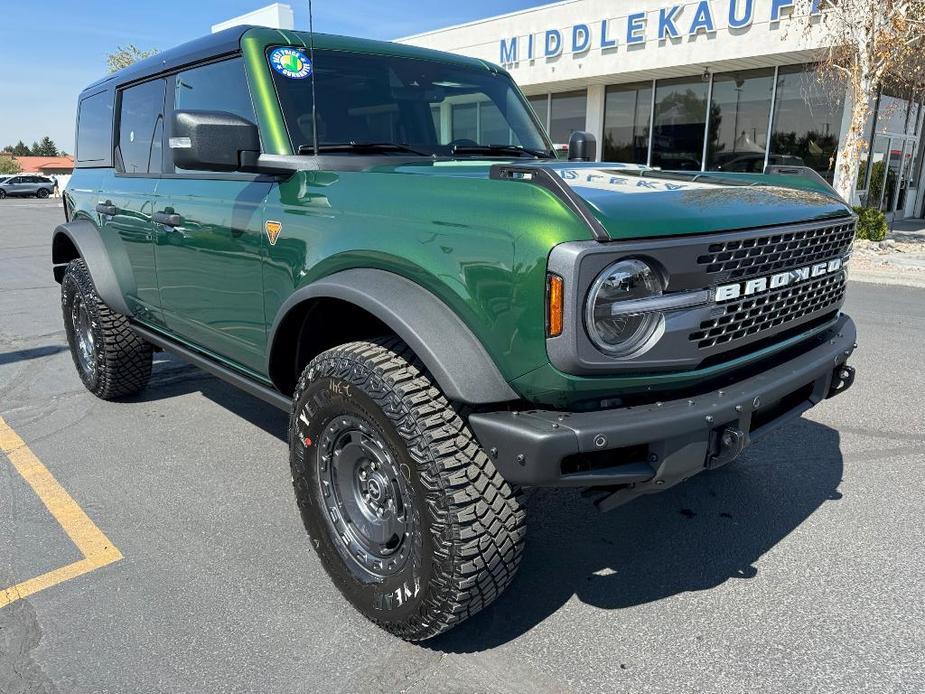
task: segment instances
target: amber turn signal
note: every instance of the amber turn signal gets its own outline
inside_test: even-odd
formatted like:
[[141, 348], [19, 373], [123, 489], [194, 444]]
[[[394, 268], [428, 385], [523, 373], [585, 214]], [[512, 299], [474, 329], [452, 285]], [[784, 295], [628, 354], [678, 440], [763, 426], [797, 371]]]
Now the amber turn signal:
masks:
[[563, 278], [554, 274], [548, 274], [547, 279], [547, 304], [546, 331], [548, 337], [555, 337], [561, 335], [563, 327]]

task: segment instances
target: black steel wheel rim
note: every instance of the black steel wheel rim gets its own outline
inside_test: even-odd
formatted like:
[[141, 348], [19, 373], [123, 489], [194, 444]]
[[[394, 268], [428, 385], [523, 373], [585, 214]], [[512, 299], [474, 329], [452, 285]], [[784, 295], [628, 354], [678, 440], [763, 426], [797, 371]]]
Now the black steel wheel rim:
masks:
[[75, 354], [81, 369], [91, 378], [96, 372], [96, 350], [95, 339], [91, 320], [85, 304], [78, 292], [74, 297], [71, 312], [71, 320], [73, 329]]
[[364, 582], [379, 580], [400, 573], [409, 559], [412, 528], [412, 510], [410, 505], [408, 484], [399, 464], [388, 450], [380, 433], [367, 422], [353, 415], [342, 415], [331, 420], [324, 429], [317, 447], [318, 480], [325, 509], [324, 518], [334, 542], [353, 575]]
[[323, 516], [335, 545], [345, 560], [347, 567], [354, 576], [364, 582], [376, 581], [400, 573], [409, 559], [413, 525], [408, 483], [399, 463], [388, 449], [380, 432], [365, 420], [352, 415], [341, 415], [331, 420], [325, 427], [317, 447], [318, 480], [325, 509]]

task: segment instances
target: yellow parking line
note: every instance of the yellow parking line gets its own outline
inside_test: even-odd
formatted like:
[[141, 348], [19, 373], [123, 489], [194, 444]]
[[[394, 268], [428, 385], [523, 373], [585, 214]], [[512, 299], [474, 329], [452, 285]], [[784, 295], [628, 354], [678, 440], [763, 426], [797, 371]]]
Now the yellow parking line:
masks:
[[0, 449], [7, 457], [18, 472], [31, 487], [71, 540], [83, 555], [83, 559], [4, 589], [0, 589], [0, 608], [14, 601], [121, 559], [123, 555], [93, 522], [9, 425], [0, 416]]

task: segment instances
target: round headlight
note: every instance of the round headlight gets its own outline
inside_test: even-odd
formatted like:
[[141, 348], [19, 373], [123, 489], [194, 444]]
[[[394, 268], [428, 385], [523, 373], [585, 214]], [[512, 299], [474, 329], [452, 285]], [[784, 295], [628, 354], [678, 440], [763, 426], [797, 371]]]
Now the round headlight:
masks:
[[[587, 299], [586, 314], [587, 331], [592, 341], [599, 349], [612, 356], [628, 356], [644, 348], [664, 326], [664, 317], [661, 313], [639, 311], [636, 300], [662, 295], [663, 286], [659, 275], [647, 263], [637, 259], [623, 259], [609, 266], [599, 275], [592, 286]], [[628, 311], [620, 311], [623, 302], [633, 302], [626, 305]]]

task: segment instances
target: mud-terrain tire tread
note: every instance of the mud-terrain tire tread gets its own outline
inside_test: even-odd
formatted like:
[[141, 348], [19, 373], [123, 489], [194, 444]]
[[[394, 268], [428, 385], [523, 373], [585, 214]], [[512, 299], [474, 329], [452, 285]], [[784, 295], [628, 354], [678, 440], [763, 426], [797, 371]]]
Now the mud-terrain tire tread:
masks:
[[[62, 281], [62, 306], [68, 341], [76, 368], [88, 390], [101, 399], [110, 400], [134, 394], [144, 389], [148, 383], [152, 369], [152, 347], [133, 330], [126, 317], [111, 310], [98, 295], [87, 267], [83, 259], [79, 258], [69, 262]], [[76, 356], [73, 332], [71, 324], [69, 294], [72, 290], [79, 292], [88, 310], [96, 335], [100, 338], [97, 342], [97, 376], [92, 383], [84, 377]]]
[[[449, 401], [411, 349], [400, 339], [392, 337], [344, 344], [316, 356], [304, 370], [296, 387], [294, 403], [313, 379], [336, 377], [360, 387], [381, 409], [414, 460], [424, 485], [432, 491], [423, 499], [431, 518], [431, 536], [434, 547], [432, 590], [414, 617], [402, 623], [382, 621], [366, 614], [371, 621], [403, 639], [414, 641], [432, 638], [468, 618], [494, 601], [512, 581], [522, 557], [526, 532], [526, 514], [520, 489], [503, 479], [465, 422], [465, 408]], [[311, 498], [294, 472], [294, 481], [300, 506]]]

